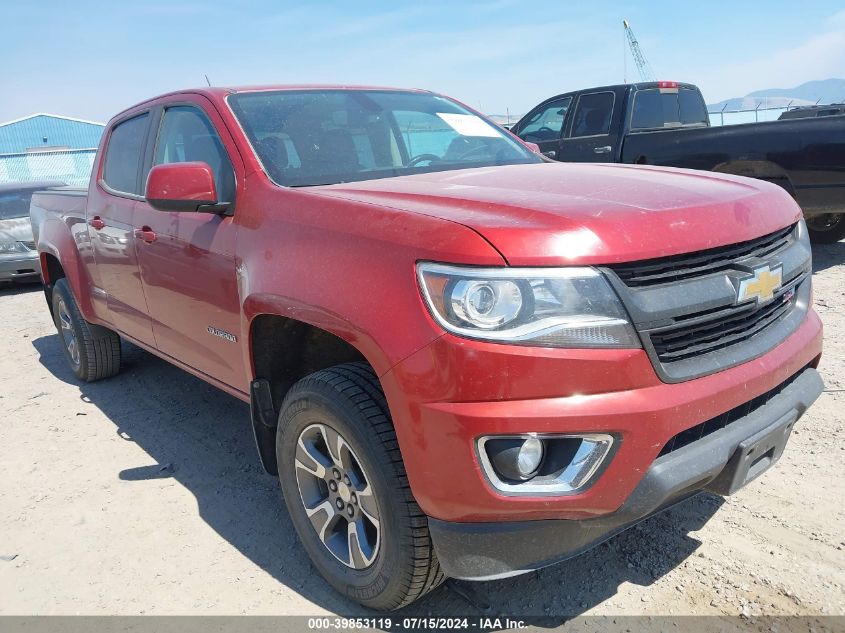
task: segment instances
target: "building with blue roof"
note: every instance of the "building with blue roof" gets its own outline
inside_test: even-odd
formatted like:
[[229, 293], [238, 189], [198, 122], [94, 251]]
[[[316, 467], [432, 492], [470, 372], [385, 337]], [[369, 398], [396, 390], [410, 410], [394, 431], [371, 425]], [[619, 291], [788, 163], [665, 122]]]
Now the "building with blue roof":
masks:
[[73, 118], [43, 113], [39, 113], [4, 123], [0, 123], [0, 155], [15, 153], [69, 149], [87, 149], [96, 148], [104, 130], [104, 124]]
[[63, 116], [39, 113], [0, 124], [0, 183], [25, 182], [40, 180], [58, 180], [74, 186], [87, 186], [96, 150], [104, 129], [104, 124]]

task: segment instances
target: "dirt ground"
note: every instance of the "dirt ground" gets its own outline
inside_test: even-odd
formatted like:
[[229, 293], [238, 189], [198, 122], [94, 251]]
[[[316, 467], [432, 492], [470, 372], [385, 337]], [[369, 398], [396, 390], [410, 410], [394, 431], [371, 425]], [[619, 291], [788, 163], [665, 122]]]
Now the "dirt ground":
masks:
[[[0, 359], [0, 509], [0, 614], [364, 614], [363, 609], [337, 596], [315, 571], [299, 544], [281, 501], [277, 481], [260, 470], [253, 443], [246, 405], [135, 347], [125, 346], [125, 370], [116, 379], [93, 384], [79, 384], [66, 366], [39, 287], [0, 289], [0, 315], [5, 341]], [[806, 615], [845, 614], [845, 297], [845, 242], [815, 249], [815, 305], [826, 325], [826, 349], [821, 369], [828, 389], [800, 422], [779, 465], [730, 499], [702, 494], [574, 560], [512, 580], [483, 583], [449, 582], [413, 608], [414, 613], [537, 616], [561, 621], [576, 614], [631, 614]]]

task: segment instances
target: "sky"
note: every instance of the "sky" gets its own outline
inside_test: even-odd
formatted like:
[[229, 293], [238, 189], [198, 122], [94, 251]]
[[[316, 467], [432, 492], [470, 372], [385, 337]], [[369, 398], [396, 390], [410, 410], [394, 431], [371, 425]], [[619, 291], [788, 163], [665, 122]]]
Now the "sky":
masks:
[[298, 83], [360, 84], [431, 89], [455, 97], [489, 114], [521, 114], [546, 97], [565, 91], [623, 82], [627, 58], [627, 80], [639, 80], [623, 35], [622, 18], [628, 19], [657, 78], [699, 84], [709, 104], [764, 88], [788, 88], [810, 80], [845, 76], [845, 6], [841, 0], [795, 0], [683, 2], [606, 0], [599, 2], [500, 0], [473, 2], [459, 0], [323, 2], [158, 0], [100, 3], [81, 0], [0, 0], [0, 40], [2, 44], [0, 122], [41, 111], [103, 122], [121, 110], [150, 96], [205, 84], [205, 74], [215, 86]]

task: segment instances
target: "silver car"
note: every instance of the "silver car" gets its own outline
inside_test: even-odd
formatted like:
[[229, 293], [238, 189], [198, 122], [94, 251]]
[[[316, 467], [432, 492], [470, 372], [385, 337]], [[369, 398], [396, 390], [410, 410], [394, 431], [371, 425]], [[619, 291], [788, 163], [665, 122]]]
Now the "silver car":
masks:
[[29, 213], [30, 201], [33, 192], [53, 187], [64, 186], [65, 183], [57, 181], [35, 181], [0, 184], [0, 283], [18, 281], [36, 281], [40, 279], [41, 267], [33, 236]]

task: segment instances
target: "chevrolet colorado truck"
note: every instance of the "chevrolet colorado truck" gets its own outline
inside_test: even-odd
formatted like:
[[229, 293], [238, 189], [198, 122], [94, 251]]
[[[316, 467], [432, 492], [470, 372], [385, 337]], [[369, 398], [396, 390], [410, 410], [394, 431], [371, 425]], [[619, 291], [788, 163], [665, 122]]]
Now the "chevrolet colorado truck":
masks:
[[551, 97], [534, 108], [510, 129], [522, 139], [536, 143], [547, 156], [560, 161], [633, 163], [707, 170], [757, 178], [773, 182], [788, 191], [802, 207], [812, 240], [821, 243], [835, 242], [845, 238], [845, 117], [804, 118], [783, 117], [780, 121], [711, 127], [705, 103], [700, 91], [692, 84], [664, 81], [590, 88]]
[[506, 131], [454, 100], [426, 91], [367, 88], [291, 86], [187, 90], [151, 99], [120, 113], [107, 124], [87, 191], [67, 189], [35, 194], [31, 210], [47, 299], [69, 367], [83, 382], [106, 378], [119, 372], [123, 338], [251, 404], [252, 427], [262, 465], [278, 477], [291, 520], [316, 568], [342, 593], [375, 609], [395, 609], [415, 600], [449, 577], [478, 580], [509, 577], [572, 557], [643, 519], [704, 489], [727, 496], [758, 476], [780, 458], [795, 423], [823, 389], [818, 372], [823, 327], [811, 307], [811, 252], [801, 210], [779, 186], [742, 177], [646, 166], [565, 164], [548, 161]]

